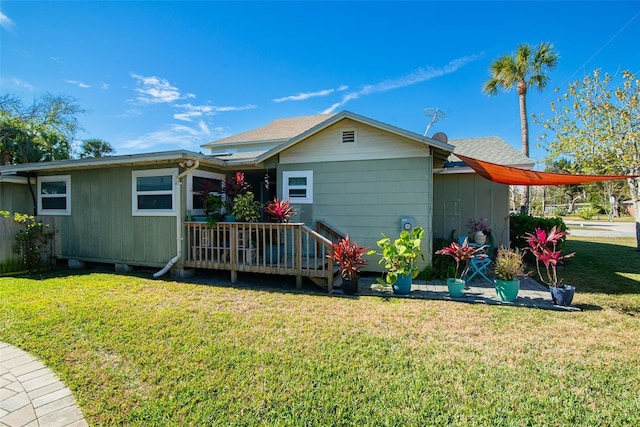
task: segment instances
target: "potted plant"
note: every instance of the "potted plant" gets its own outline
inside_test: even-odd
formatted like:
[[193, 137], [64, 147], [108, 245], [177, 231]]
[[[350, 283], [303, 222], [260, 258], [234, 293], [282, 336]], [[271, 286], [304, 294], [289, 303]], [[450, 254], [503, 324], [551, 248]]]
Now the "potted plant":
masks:
[[259, 202], [254, 200], [254, 193], [248, 190], [246, 193], [238, 195], [234, 200], [233, 206], [231, 212], [237, 221], [244, 222], [257, 222], [260, 218], [260, 210], [261, 206]]
[[487, 219], [486, 218], [482, 218], [478, 220], [470, 219], [467, 224], [469, 231], [469, 235], [473, 237], [475, 244], [485, 244], [487, 236], [488, 236], [492, 233], [492, 229]]
[[[525, 249], [530, 251], [535, 258], [536, 264], [536, 270], [541, 281], [549, 286], [551, 294], [554, 304], [565, 306], [569, 306], [571, 304], [576, 287], [563, 284], [558, 280], [557, 271], [557, 265], [562, 263], [564, 259], [574, 256], [575, 253], [562, 255], [562, 250], [558, 250], [557, 246], [568, 233], [559, 231], [555, 225], [548, 233], [540, 228], [536, 228], [534, 233], [525, 233], [524, 240], [530, 245]], [[540, 264], [544, 265], [546, 273], [544, 277], [541, 271]]]
[[524, 265], [520, 251], [516, 249], [508, 249], [501, 246], [498, 250], [495, 262], [495, 277], [494, 282], [497, 294], [501, 301], [512, 302], [516, 300], [519, 292], [520, 282], [520, 278], [524, 273]]
[[245, 180], [244, 172], [237, 172], [232, 178], [225, 177], [223, 184], [223, 191], [226, 197], [226, 208], [227, 216], [225, 217], [225, 221], [230, 222], [235, 221], [233, 213], [233, 207], [236, 197], [246, 193], [251, 189], [251, 185]]
[[[421, 240], [424, 236], [424, 229], [420, 227], [415, 227], [410, 233], [406, 231], [401, 232], [399, 238], [394, 241], [382, 233], [383, 238], [377, 242], [378, 247], [383, 251], [377, 254], [382, 256], [379, 263], [384, 265], [387, 272], [385, 279], [387, 284], [391, 284], [395, 294], [410, 294], [412, 279], [418, 275], [419, 269], [415, 264], [418, 258], [425, 259], [420, 247]], [[376, 250], [370, 250], [367, 255], [376, 254]], [[379, 283], [384, 284], [380, 279]]]
[[[262, 209], [268, 221], [275, 223], [289, 223], [292, 217], [296, 215], [296, 211], [290, 206], [290, 200], [283, 200], [275, 197], [272, 201], [267, 202]], [[284, 251], [284, 244], [283, 239], [278, 239], [278, 229], [274, 230], [271, 230], [271, 233], [266, 235], [269, 240], [266, 242], [265, 249], [265, 256], [269, 263], [274, 264], [279, 261]]]
[[204, 209], [206, 215], [207, 221], [207, 225], [210, 227], [214, 227], [218, 222], [222, 220], [223, 216], [222, 210], [223, 206], [222, 196], [212, 194], [208, 194], [203, 203]]
[[438, 255], [445, 255], [453, 257], [456, 263], [454, 277], [446, 279], [449, 292], [452, 297], [461, 297], [466, 283], [463, 277], [465, 277], [470, 267], [470, 262], [478, 253], [483, 251], [483, 247], [473, 247], [468, 245], [468, 238], [465, 238], [462, 244], [454, 241], [448, 246], [435, 252]]
[[274, 197], [273, 201], [267, 202], [263, 208], [265, 214], [270, 222], [279, 223], [288, 223], [292, 216], [296, 215], [295, 211], [290, 205], [290, 200], [282, 200]]
[[339, 240], [332, 244], [333, 248], [332, 254], [328, 256], [338, 265], [341, 276], [343, 280], [342, 289], [345, 294], [352, 295], [357, 294], [358, 290], [359, 280], [361, 268], [367, 265], [367, 260], [363, 256], [367, 248], [359, 247], [357, 243], [351, 242], [347, 233], [345, 238]]

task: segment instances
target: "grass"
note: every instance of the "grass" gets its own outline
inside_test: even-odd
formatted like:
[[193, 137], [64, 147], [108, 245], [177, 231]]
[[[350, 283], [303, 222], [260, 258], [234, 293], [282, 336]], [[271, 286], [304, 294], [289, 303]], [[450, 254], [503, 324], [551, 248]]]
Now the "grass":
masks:
[[571, 237], [566, 249], [579, 252], [561, 274], [578, 289], [574, 301], [583, 312], [561, 312], [437, 301], [366, 297], [354, 298], [293, 291], [289, 285], [278, 288], [252, 288], [197, 285], [96, 272], [51, 274], [35, 278], [0, 278], [0, 339], [35, 354], [57, 373], [73, 391], [90, 425], [445, 425], [640, 425], [640, 253], [634, 252], [632, 239], [587, 240]]

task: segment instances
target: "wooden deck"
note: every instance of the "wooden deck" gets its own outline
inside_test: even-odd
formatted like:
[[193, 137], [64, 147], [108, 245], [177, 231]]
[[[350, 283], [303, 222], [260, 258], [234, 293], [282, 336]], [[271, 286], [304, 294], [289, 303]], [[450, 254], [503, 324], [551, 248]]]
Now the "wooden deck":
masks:
[[280, 275], [295, 275], [297, 285], [301, 286], [303, 277], [307, 277], [329, 292], [333, 290], [334, 267], [329, 255], [332, 250], [332, 241], [301, 223], [289, 224], [224, 222], [210, 228], [205, 222], [185, 222], [185, 241], [187, 250], [184, 259], [184, 267], [190, 267], [231, 271], [231, 283], [237, 282], [237, 272], [245, 272]]

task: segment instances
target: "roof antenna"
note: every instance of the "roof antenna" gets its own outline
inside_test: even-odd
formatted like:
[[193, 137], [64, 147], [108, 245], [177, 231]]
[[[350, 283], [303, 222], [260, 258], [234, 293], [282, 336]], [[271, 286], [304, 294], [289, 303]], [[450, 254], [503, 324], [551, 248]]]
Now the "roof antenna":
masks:
[[437, 108], [433, 108], [429, 107], [431, 108], [425, 108], [424, 110], [424, 114], [428, 117], [432, 117], [430, 123], [428, 124], [423, 136], [426, 137], [432, 125], [440, 119], [447, 119], [447, 116], [436, 107]]

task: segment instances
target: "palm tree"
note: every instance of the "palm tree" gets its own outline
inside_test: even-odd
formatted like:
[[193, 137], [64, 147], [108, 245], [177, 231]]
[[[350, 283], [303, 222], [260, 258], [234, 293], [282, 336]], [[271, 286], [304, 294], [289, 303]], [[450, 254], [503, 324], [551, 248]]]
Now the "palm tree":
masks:
[[80, 154], [80, 158], [91, 157], [99, 157], [108, 156], [114, 153], [115, 151], [111, 144], [103, 140], [95, 138], [84, 140], [81, 146], [82, 151]]
[[[490, 66], [490, 79], [483, 84], [483, 92], [489, 95], [496, 95], [500, 89], [508, 92], [515, 87], [519, 97], [521, 128], [522, 152], [525, 156], [529, 156], [529, 138], [526, 99], [528, 87], [537, 87], [540, 91], [545, 88], [549, 80], [546, 72], [556, 67], [559, 56], [553, 49], [553, 43], [543, 42], [536, 46], [525, 44], [519, 45], [515, 54], [499, 56]], [[527, 213], [529, 202], [529, 187], [525, 187], [521, 204], [521, 210]]]

